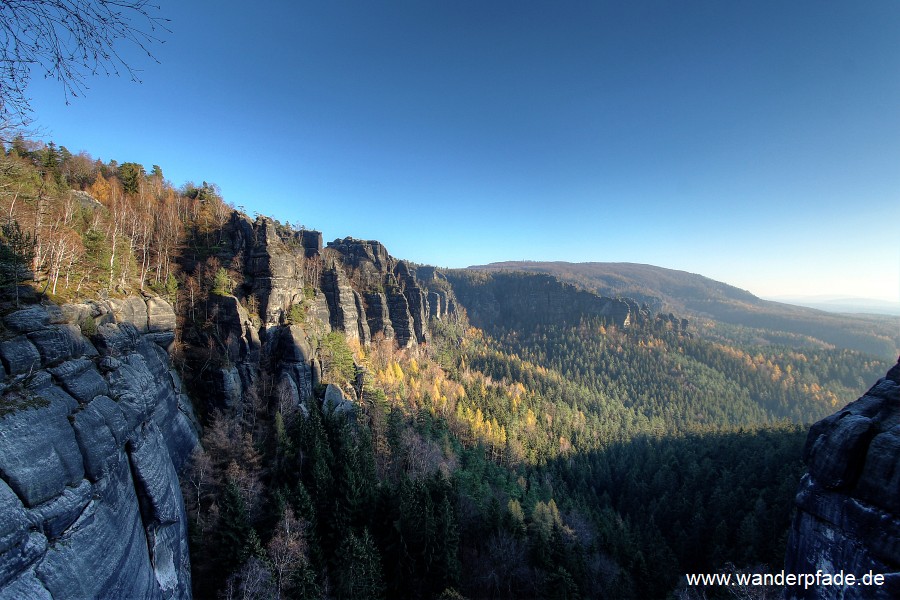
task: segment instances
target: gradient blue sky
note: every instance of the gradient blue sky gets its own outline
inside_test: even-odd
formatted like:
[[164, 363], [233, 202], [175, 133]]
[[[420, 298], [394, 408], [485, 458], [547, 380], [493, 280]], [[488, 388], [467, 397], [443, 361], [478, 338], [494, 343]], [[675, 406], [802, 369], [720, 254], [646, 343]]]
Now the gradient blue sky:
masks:
[[232, 205], [324, 231], [325, 240], [348, 236], [381, 240], [393, 255], [418, 262], [454, 267], [504, 260], [630, 261], [696, 272], [763, 295], [838, 294], [900, 300], [900, 1], [654, 2], [405, 1], [401, 2], [163, 2], [160, 13], [171, 19], [171, 33], [154, 50], [160, 64], [135, 56], [143, 83], [104, 77], [90, 79], [87, 95], [66, 105], [58, 84], [36, 79], [30, 89], [38, 125], [57, 143], [101, 158], [160, 165], [171, 182], [216, 182]]

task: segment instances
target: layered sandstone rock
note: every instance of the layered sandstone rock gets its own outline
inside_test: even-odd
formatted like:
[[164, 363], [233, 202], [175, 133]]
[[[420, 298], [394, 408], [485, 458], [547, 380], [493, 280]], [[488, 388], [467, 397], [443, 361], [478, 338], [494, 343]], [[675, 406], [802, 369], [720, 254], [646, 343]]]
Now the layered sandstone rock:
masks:
[[198, 441], [193, 411], [165, 350], [173, 339], [174, 313], [162, 299], [131, 299], [58, 307], [33, 306], [6, 315], [0, 353], [4, 368], [0, 406], [0, 598], [188, 598], [191, 590], [186, 521], [177, 474]]
[[785, 597], [796, 599], [842, 599], [900, 598], [900, 362], [862, 397], [811, 427], [804, 450], [804, 459], [810, 471], [802, 480], [797, 498], [797, 512], [792, 523], [786, 559], [786, 571], [793, 573], [848, 573], [860, 578], [871, 573], [885, 576], [882, 585], [812, 586], [787, 588]]

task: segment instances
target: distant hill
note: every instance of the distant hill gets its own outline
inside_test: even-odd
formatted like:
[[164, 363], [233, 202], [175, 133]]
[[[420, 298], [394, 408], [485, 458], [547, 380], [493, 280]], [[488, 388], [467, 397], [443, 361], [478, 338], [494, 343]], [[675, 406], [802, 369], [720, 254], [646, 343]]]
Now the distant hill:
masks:
[[[510, 261], [468, 267], [473, 270], [488, 271], [520, 271], [550, 274], [562, 280], [602, 295], [628, 297], [647, 304], [654, 311], [670, 311], [678, 314], [714, 320], [718, 323], [741, 328], [753, 328], [752, 332], [730, 330], [731, 335], [750, 335], [778, 343], [820, 343], [858, 350], [887, 359], [895, 359], [900, 349], [900, 317], [888, 315], [855, 315], [841, 314], [761, 299], [745, 290], [696, 274], [644, 264], [591, 262], [587, 263]], [[810, 339], [793, 339], [797, 336]]]

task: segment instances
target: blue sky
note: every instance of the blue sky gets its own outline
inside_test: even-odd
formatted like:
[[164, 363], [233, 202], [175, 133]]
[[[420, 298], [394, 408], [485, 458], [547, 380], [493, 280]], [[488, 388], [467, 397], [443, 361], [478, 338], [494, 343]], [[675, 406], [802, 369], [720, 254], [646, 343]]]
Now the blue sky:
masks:
[[205, 180], [219, 184], [227, 201], [245, 209], [324, 231], [326, 240], [347, 236], [381, 240], [393, 255], [422, 263], [456, 267], [502, 260], [630, 261], [696, 272], [763, 295], [840, 294], [900, 300], [900, 9], [898, 2], [531, 2], [527, 1], [279, 2], [162, 2], [160, 14], [171, 19], [171, 31], [154, 51], [160, 65], [135, 55], [133, 64], [142, 69], [140, 85], [121, 78], [91, 78], [86, 96], [65, 103], [59, 85], [36, 78], [30, 89], [37, 122], [56, 143], [103, 158], [160, 165], [173, 184]]

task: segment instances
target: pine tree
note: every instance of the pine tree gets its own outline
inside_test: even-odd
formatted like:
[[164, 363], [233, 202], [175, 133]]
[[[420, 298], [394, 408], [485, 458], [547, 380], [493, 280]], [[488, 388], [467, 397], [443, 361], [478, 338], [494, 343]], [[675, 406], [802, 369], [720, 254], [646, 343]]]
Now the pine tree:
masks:
[[30, 267], [35, 255], [36, 240], [33, 235], [22, 231], [17, 221], [10, 219], [0, 227], [0, 280], [4, 286], [11, 283], [15, 288], [16, 305], [19, 306], [19, 284], [30, 275]]
[[140, 189], [140, 185], [145, 175], [145, 171], [143, 166], [139, 164], [131, 162], [125, 162], [119, 166], [119, 177], [122, 182], [124, 193], [137, 194]]
[[458, 554], [459, 536], [453, 509], [447, 495], [445, 493], [437, 507], [436, 518], [436, 538], [435, 561], [432, 577], [430, 577], [432, 590], [439, 591], [449, 587], [453, 587], [458, 583], [459, 575], [459, 561]]
[[259, 538], [252, 526], [247, 509], [238, 487], [234, 482], [229, 480], [219, 501], [219, 524], [215, 531], [215, 541], [212, 549], [223, 572], [228, 573], [234, 572], [254, 553], [261, 554]]
[[341, 573], [336, 584], [338, 598], [352, 600], [365, 600], [382, 598], [384, 593], [384, 587], [382, 582], [381, 565], [377, 550], [368, 530], [363, 530], [362, 535], [358, 536], [349, 530], [340, 547], [339, 554], [344, 560]]

